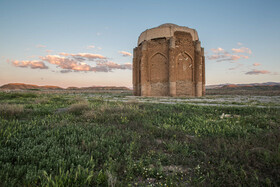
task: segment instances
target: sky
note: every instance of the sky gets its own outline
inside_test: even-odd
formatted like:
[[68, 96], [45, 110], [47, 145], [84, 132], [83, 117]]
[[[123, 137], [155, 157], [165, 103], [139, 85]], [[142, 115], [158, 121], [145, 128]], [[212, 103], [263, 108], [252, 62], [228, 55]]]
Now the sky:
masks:
[[123, 86], [132, 87], [132, 68], [133, 48], [137, 46], [137, 40], [140, 34], [147, 29], [155, 27], [165, 23], [171, 23], [196, 29], [202, 45], [205, 49], [206, 63], [206, 84], [245, 83], [280, 82], [280, 0], [196, 0], [143, 0], [139, 1], [127, 0], [13, 0], [0, 0], [0, 85], [11, 83], [22, 83], [42, 85], [54, 85], [64, 87], [75, 86], [79, 87], [88, 86]]

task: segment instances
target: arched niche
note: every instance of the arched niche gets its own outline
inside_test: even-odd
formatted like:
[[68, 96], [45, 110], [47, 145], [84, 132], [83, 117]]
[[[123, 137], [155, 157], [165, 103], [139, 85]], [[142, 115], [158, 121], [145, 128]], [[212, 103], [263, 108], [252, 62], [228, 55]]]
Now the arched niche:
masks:
[[182, 52], [178, 54], [176, 58], [176, 70], [177, 80], [184, 81], [193, 81], [194, 77], [194, 67], [193, 58], [186, 52]]
[[153, 83], [164, 82], [168, 82], [169, 78], [168, 60], [167, 59], [162, 53], [155, 53], [150, 59], [150, 82]]

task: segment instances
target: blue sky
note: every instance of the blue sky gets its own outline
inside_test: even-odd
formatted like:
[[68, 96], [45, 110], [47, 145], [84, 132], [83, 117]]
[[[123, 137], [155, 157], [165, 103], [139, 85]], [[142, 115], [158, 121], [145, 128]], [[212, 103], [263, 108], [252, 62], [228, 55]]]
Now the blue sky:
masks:
[[196, 29], [206, 53], [206, 84], [267, 82], [271, 81], [280, 82], [280, 0], [274, 0], [259, 1], [255, 0], [232, 1], [226, 0], [199, 0], [195, 1], [181, 0], [143, 0], [139, 1], [95, 0], [50, 0], [46, 1], [40, 0], [0, 0], [0, 85], [13, 82], [17, 82], [44, 85], [56, 85], [64, 87], [71, 86], [90, 86], [95, 85], [132, 86], [132, 73], [131, 68], [132, 58], [129, 54], [137, 44], [137, 37], [146, 29], [158, 26], [164, 23], [172, 23]]

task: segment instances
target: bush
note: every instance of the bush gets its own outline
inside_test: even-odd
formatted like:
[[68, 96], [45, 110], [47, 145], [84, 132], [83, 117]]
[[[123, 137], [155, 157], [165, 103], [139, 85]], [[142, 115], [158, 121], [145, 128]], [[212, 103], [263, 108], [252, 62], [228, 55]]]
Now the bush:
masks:
[[15, 93], [0, 93], [0, 100], [3, 99], [3, 100], [5, 99], [9, 99], [24, 98], [37, 98], [37, 95], [34, 93], [30, 92], [22, 93], [17, 92]]
[[24, 109], [23, 105], [9, 104], [0, 104], [0, 115], [3, 116], [11, 117], [14, 116], [18, 116], [23, 113]]
[[35, 99], [34, 103], [39, 104], [47, 104], [49, 101], [49, 99], [45, 97], [41, 97], [43, 98], [39, 98]]
[[88, 102], [78, 102], [80, 103], [76, 103], [69, 106], [68, 112], [75, 114], [81, 114], [82, 112], [90, 109], [89, 104]]
[[83, 115], [84, 118], [87, 119], [93, 119], [98, 118], [96, 117], [100, 114], [98, 113], [97, 112], [93, 110], [88, 110], [90, 111], [85, 111], [85, 113]]

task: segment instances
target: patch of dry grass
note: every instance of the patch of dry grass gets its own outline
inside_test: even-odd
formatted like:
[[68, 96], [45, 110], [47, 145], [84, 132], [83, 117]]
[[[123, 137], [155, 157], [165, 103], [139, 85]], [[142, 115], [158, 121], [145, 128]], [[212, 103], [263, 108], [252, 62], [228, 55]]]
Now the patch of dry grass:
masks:
[[39, 104], [46, 104], [50, 101], [49, 100], [47, 97], [43, 97], [41, 98], [36, 98], [34, 101], [34, 103]]
[[83, 118], [87, 121], [95, 120], [96, 122], [100, 122], [113, 121], [117, 123], [126, 123], [133, 119], [134, 119], [134, 117], [138, 115], [139, 112], [141, 112], [138, 105], [129, 104], [125, 103], [103, 103], [102, 105], [97, 107], [93, 107], [92, 109], [84, 111], [83, 114]]
[[73, 103], [87, 103], [88, 101], [84, 98], [80, 96], [76, 96], [72, 99], [71, 99]]
[[111, 106], [113, 105], [106, 104], [102, 105], [99, 109], [100, 112], [113, 113], [111, 114], [123, 113], [127, 113], [132, 112], [138, 109], [138, 105], [135, 105], [127, 103], [116, 103], [118, 104]]
[[75, 103], [69, 106], [68, 111], [68, 112], [76, 114], [81, 114], [81, 113], [90, 109], [89, 103], [86, 101], [81, 102]]
[[98, 114], [95, 110], [87, 110], [89, 111], [85, 111], [83, 115], [84, 118], [87, 119], [93, 119], [97, 118]]
[[0, 104], [0, 115], [3, 116], [17, 116], [23, 113], [24, 111], [24, 106], [22, 105], [13, 104], [9, 104], [5, 103], [6, 104]]

